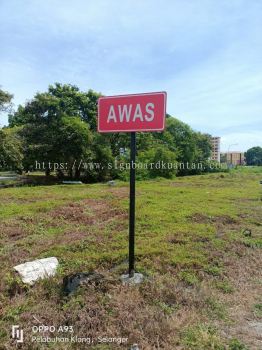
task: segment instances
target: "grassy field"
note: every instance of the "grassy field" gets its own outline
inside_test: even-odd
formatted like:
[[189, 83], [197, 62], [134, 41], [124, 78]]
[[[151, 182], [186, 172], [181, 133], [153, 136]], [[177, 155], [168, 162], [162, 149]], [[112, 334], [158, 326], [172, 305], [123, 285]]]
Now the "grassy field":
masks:
[[[0, 189], [1, 270], [0, 275], [1, 294], [0, 299], [0, 349], [61, 349], [130, 349], [130, 344], [139, 343], [139, 349], [218, 350], [261, 349], [262, 309], [262, 278], [261, 274], [262, 258], [262, 200], [261, 189], [262, 171], [261, 167], [223, 173], [137, 183], [136, 270], [147, 276], [145, 283], [135, 287], [122, 286], [118, 276], [127, 270], [128, 224], [128, 183], [119, 183], [113, 188], [104, 184], [64, 186], [46, 186]], [[91, 345], [50, 343], [42, 345], [30, 342], [32, 325], [73, 325], [75, 335], [97, 338], [99, 336], [128, 337], [128, 344], [95, 343]], [[23, 285], [13, 271], [13, 266], [27, 261], [56, 255], [60, 263], [57, 275], [53, 278], [43, 280], [30, 287]], [[75, 272], [94, 270], [107, 276], [102, 284], [83, 286], [73, 296], [67, 297], [61, 293], [63, 277]], [[25, 343], [18, 345], [11, 338], [10, 328], [15, 323], [24, 329]], [[251, 230], [251, 237], [246, 237], [245, 229]]]

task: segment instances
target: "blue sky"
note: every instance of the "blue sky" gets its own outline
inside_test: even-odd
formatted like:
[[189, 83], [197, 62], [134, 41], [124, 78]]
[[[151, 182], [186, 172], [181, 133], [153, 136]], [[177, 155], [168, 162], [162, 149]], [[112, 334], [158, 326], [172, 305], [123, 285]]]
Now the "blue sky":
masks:
[[[167, 90], [168, 98], [167, 112], [192, 126], [194, 129], [222, 137], [222, 150], [243, 150], [256, 145], [262, 146], [262, 0], [256, 0], [131, 0], [76, 0], [72, 1], [64, 0], [0, 0], [0, 85], [15, 95], [14, 101], [16, 105], [32, 98], [37, 91], [45, 91], [49, 84], [56, 82], [76, 84], [83, 90], [93, 89], [107, 95]], [[7, 120], [6, 115], [0, 115], [0, 124], [6, 124]]]

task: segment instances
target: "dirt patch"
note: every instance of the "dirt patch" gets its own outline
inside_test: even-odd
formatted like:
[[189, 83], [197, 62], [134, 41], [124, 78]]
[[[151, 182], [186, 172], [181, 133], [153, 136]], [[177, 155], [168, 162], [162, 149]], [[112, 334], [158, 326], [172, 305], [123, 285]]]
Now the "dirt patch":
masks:
[[[29, 255], [31, 260], [39, 257], [43, 253], [54, 247], [62, 245], [63, 246], [67, 245], [72, 247], [80, 242], [86, 243], [85, 241], [91, 237], [94, 238], [88, 230], [83, 230], [71, 229], [56, 235], [48, 236], [40, 236], [37, 240], [33, 242], [33, 248], [31, 254], [27, 253], [25, 257]], [[25, 258], [21, 259], [21, 255], [17, 249], [12, 252], [12, 260], [19, 260], [19, 262], [24, 262]]]
[[237, 220], [236, 220], [229, 216], [225, 215], [220, 215], [222, 216], [218, 216], [212, 217], [211, 221], [216, 224], [228, 225], [232, 225], [237, 223]]
[[262, 339], [261, 335], [258, 331], [261, 327], [261, 320], [256, 319], [253, 310], [255, 304], [261, 299], [262, 291], [261, 280], [262, 282], [262, 272], [257, 267], [262, 265], [262, 253], [261, 249], [243, 248], [244, 252], [240, 258], [233, 254], [234, 250], [232, 248], [232, 253], [225, 258], [223, 263], [227, 266], [226, 271], [226, 275], [231, 284], [234, 288], [235, 292], [231, 294], [224, 295], [224, 299], [227, 304], [232, 306], [229, 309], [230, 317], [234, 322], [233, 324], [223, 328], [223, 330], [228, 337], [234, 337], [239, 339], [249, 346], [250, 350], [255, 350], [260, 348]]
[[5, 235], [7, 239], [10, 240], [14, 241], [19, 239], [24, 236], [25, 236], [25, 232], [23, 228], [19, 227], [17, 222], [17, 224], [9, 224], [8, 226], [6, 225], [1, 224], [0, 227], [0, 232], [4, 237]]
[[56, 208], [55, 210], [51, 211], [49, 215], [56, 220], [63, 220], [71, 222], [83, 222], [87, 224], [93, 224], [93, 221], [92, 216], [85, 212], [85, 207], [79, 203], [70, 203], [69, 205]]
[[210, 241], [210, 238], [206, 237], [196, 237], [198, 238], [193, 238], [194, 243], [195, 242], [206, 243]]
[[170, 236], [168, 237], [167, 238], [167, 242], [171, 243], [172, 244], [183, 244], [183, 245], [187, 243], [186, 240], [184, 240], [174, 236]]
[[194, 223], [205, 224], [210, 224], [215, 226], [216, 230], [216, 237], [219, 238], [223, 238], [226, 232], [230, 230], [239, 230], [240, 228], [240, 222], [239, 222], [235, 219], [227, 215], [212, 216], [208, 216], [200, 213], [194, 213], [190, 218]]
[[[108, 191], [108, 192], [113, 194], [115, 197], [123, 199], [121, 198], [128, 198], [129, 194], [129, 188], [127, 187], [117, 187], [115, 188]], [[139, 194], [139, 192], [136, 193]]]
[[189, 217], [194, 223], [203, 223], [208, 224], [206, 223], [211, 223], [211, 218], [203, 214], [199, 213], [197, 213], [193, 214], [193, 215]]
[[2, 254], [1, 259], [3, 263], [2, 264], [2, 268], [4, 264], [5, 265], [14, 266], [25, 262], [26, 261], [30, 260], [29, 259], [33, 260], [33, 258], [32, 258], [29, 250], [28, 249], [14, 246], [10, 246], [6, 253]]
[[79, 241], [88, 237], [90, 237], [90, 233], [87, 231], [80, 231], [70, 230], [61, 235], [57, 236], [54, 243], [61, 243], [65, 244], [72, 243]]
[[198, 223], [211, 224], [213, 223], [219, 225], [229, 225], [236, 224], [237, 222], [235, 219], [227, 215], [212, 216], [208, 216], [204, 214], [200, 213], [194, 213], [190, 218], [193, 222]]
[[171, 240], [170, 238], [169, 243], [174, 244], [184, 244], [182, 245], [186, 244], [186, 241], [181, 240], [174, 238], [172, 239]]
[[[61, 244], [66, 245], [73, 244], [89, 237], [90, 237], [90, 233], [88, 230], [84, 231], [83, 230], [79, 231], [75, 230], [69, 230], [65, 232], [65, 233], [57, 235], [52, 239], [48, 239], [48, 247], [51, 247], [55, 245], [59, 245]], [[46, 247], [44, 243], [47, 241], [45, 237], [42, 241], [43, 245], [45, 248], [46, 250]], [[40, 244], [41, 246], [41, 241]]]
[[115, 206], [112, 202], [110, 206], [110, 201], [102, 200], [89, 199], [76, 203], [71, 203], [67, 206], [59, 207], [49, 213], [49, 217], [51, 217], [55, 220], [63, 220], [74, 223], [80, 223], [86, 225], [92, 225], [103, 222], [107, 221], [113, 218], [122, 216], [126, 217], [128, 213], [124, 210]]

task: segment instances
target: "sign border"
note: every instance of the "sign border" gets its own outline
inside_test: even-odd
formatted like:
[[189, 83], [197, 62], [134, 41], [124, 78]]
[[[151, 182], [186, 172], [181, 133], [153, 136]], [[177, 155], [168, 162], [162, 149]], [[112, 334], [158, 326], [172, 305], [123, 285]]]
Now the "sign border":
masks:
[[[117, 133], [128, 132], [155, 132], [162, 131], [165, 129], [166, 109], [167, 92], [163, 91], [159, 92], [153, 92], [143, 93], [129, 94], [121, 95], [107, 96], [103, 96], [99, 97], [98, 102], [98, 116], [97, 121], [98, 119], [97, 129], [99, 133], [114, 133], [119, 132]], [[154, 94], [163, 94], [164, 96], [164, 111], [163, 125], [161, 128], [157, 129], [146, 129], [140, 130], [135, 129], [121, 130], [107, 130], [105, 131], [100, 129], [100, 125], [99, 120], [100, 120], [99, 115], [100, 101], [103, 99], [112, 99], [120, 97], [140, 96], [143, 95], [151, 95]]]

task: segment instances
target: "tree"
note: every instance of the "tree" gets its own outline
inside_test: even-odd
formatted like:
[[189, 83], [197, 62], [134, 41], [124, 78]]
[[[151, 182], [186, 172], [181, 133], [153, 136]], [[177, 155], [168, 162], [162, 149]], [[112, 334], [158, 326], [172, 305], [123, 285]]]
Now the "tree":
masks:
[[[10, 127], [21, 127], [20, 134], [24, 142], [24, 156], [23, 163], [25, 170], [33, 167], [35, 162], [48, 164], [53, 163], [66, 163], [68, 172], [71, 177], [79, 178], [81, 174], [80, 168], [72, 166], [81, 162], [87, 163], [91, 162], [100, 163], [100, 169], [81, 169], [88, 181], [101, 181], [111, 177], [120, 176], [115, 169], [109, 169], [107, 164], [121, 160], [120, 149], [129, 150], [130, 140], [130, 133], [97, 134], [97, 101], [100, 95], [92, 90], [81, 92], [77, 86], [57, 83], [50, 85], [47, 92], [37, 93], [31, 101], [27, 102], [25, 106], [19, 106], [16, 112], [9, 115], [9, 121]], [[152, 161], [158, 161], [157, 157], [165, 159], [175, 159], [178, 163], [190, 164], [207, 161], [209, 157], [211, 148], [209, 135], [198, 133], [193, 130], [186, 124], [166, 114], [166, 128], [164, 132], [142, 133], [137, 133], [137, 152], [139, 157], [140, 153]], [[179, 174], [195, 174], [196, 170], [187, 166], [178, 168]], [[171, 177], [171, 172], [161, 172], [159, 168], [153, 175]], [[59, 176], [66, 174], [65, 169], [59, 169]], [[128, 151], [123, 157], [128, 160]], [[47, 176], [51, 169], [46, 169]], [[154, 176], [147, 172], [146, 176]]]
[[9, 115], [9, 126], [22, 125], [30, 123], [36, 123], [44, 119], [50, 120], [51, 119], [58, 119], [65, 115], [72, 117], [77, 117], [89, 124], [90, 130], [96, 130], [97, 102], [100, 94], [90, 90], [87, 92], [81, 92], [77, 86], [66, 84], [55, 83], [55, 85], [50, 85], [47, 92], [41, 93], [37, 93], [33, 99], [27, 103], [24, 107], [20, 105], [15, 113]]
[[[199, 173], [204, 171], [208, 171], [209, 168], [206, 165], [211, 154], [211, 150], [212, 148], [210, 140], [210, 135], [197, 132], [190, 128], [190, 126], [171, 116], [167, 114], [166, 119], [166, 130], [162, 133], [154, 133], [154, 137], [171, 151], [176, 153], [177, 162], [181, 164], [181, 167], [179, 167], [178, 174], [182, 175]], [[197, 164], [202, 163], [202, 170]]]
[[246, 151], [245, 155], [247, 165], [254, 165], [261, 166], [262, 164], [262, 148], [258, 146], [257, 147], [253, 147]]
[[[50, 85], [48, 91], [43, 93], [37, 93], [34, 98], [24, 106], [19, 106], [17, 111], [9, 116], [9, 122], [11, 127], [18, 126], [22, 126], [21, 135], [25, 142], [25, 147], [24, 151], [25, 155], [24, 162], [25, 169], [30, 169], [36, 164], [45, 164], [46, 175], [51, 171], [49, 165], [46, 169], [47, 164], [61, 163], [66, 164], [69, 174], [77, 179], [80, 175], [80, 169], [76, 168], [72, 168], [73, 164], [79, 164], [80, 160], [85, 158], [89, 159], [92, 152], [91, 148], [92, 138], [90, 129], [96, 128], [96, 106], [95, 102], [100, 95], [90, 90], [86, 93], [80, 92], [76, 86], [68, 85], [64, 85], [56, 83], [54, 86]], [[62, 175], [66, 172], [60, 169], [59, 174]]]
[[115, 157], [113, 156], [110, 142], [109, 138], [104, 135], [94, 132], [93, 135], [93, 142], [91, 146], [92, 152], [92, 157], [90, 167], [87, 167], [85, 171], [85, 175], [88, 181], [93, 181], [91, 182], [100, 181], [104, 181], [116, 176], [116, 172], [114, 168], [114, 161]]
[[[92, 151], [91, 150], [92, 136], [87, 123], [83, 122], [79, 117], [72, 117], [64, 116], [59, 119], [44, 120], [40, 123], [29, 123], [21, 127], [20, 133], [24, 141], [25, 146], [24, 151], [25, 156], [24, 161], [24, 167], [29, 170], [38, 166], [49, 175], [52, 170], [56, 170], [60, 176], [64, 176], [66, 172], [73, 178], [79, 178], [81, 169], [79, 165], [81, 161], [90, 159]], [[44, 167], [40, 166], [44, 163]]]
[[212, 149], [211, 140], [211, 135], [207, 134], [203, 134], [199, 132], [195, 132], [194, 135], [195, 135], [197, 151], [197, 156], [196, 154], [197, 161], [204, 161], [210, 158]]
[[[65, 164], [71, 178], [75, 178], [79, 179], [81, 174], [81, 162], [88, 161], [92, 158], [92, 153], [91, 146], [93, 137], [89, 129], [88, 124], [84, 122], [78, 117], [63, 117], [59, 125], [58, 132], [54, 138], [53, 147], [56, 151], [56, 156], [60, 163], [61, 164]], [[60, 171], [60, 175], [64, 173]]]
[[154, 178], [157, 177], [172, 178], [176, 173], [177, 172], [176, 167], [176, 154], [168, 149], [168, 147], [164, 146], [158, 146], [146, 152], [145, 156], [148, 156], [148, 161], [147, 159], [148, 164], [153, 163], [153, 168], [149, 167], [149, 171], [150, 177]]
[[[151, 148], [138, 152], [136, 163], [136, 176], [137, 180], [142, 180], [159, 177], [167, 178], [171, 178], [177, 173], [176, 160], [176, 154], [168, 149], [167, 145], [158, 144], [154, 144]], [[118, 169], [116, 176], [125, 181], [129, 180], [129, 170], [131, 165], [129, 157], [123, 157], [118, 157], [117, 161]]]
[[4, 128], [0, 130], [0, 169], [5, 170], [12, 170], [16, 171], [21, 172], [23, 167], [22, 164], [23, 156], [23, 152], [22, 141], [18, 134], [18, 128]]
[[13, 95], [7, 92], [0, 89], [0, 112], [4, 112], [9, 111], [12, 105], [11, 106], [11, 101], [13, 97]]
[[166, 124], [166, 131], [170, 133], [172, 137], [172, 141], [175, 148], [178, 154], [178, 161], [185, 163], [192, 163], [194, 159], [196, 151], [196, 145], [193, 130], [186, 124], [182, 122], [175, 118], [168, 118]]

